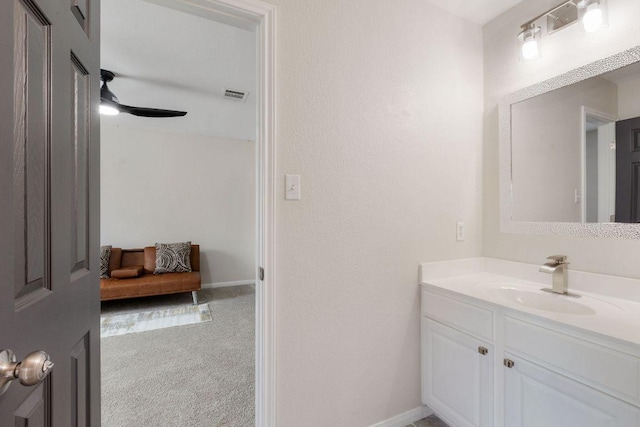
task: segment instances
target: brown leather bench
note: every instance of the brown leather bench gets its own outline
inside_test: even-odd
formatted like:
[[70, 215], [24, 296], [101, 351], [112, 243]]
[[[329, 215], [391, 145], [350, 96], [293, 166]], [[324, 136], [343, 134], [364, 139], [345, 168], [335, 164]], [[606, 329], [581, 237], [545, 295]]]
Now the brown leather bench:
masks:
[[[191, 291], [194, 305], [198, 305], [197, 291], [201, 289], [200, 262], [199, 245], [192, 245], [190, 259], [192, 272], [153, 274], [156, 266], [156, 250], [154, 245], [143, 249], [132, 249], [112, 248], [109, 263], [109, 278], [100, 279], [101, 301], [187, 292]], [[134, 274], [141, 274], [137, 277], [125, 277]], [[124, 277], [126, 278], [115, 278], [111, 275]]]

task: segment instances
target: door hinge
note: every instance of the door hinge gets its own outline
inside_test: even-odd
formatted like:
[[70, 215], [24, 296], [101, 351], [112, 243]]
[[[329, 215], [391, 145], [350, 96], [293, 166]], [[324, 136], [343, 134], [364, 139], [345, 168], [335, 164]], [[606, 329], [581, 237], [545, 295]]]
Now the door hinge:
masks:
[[259, 267], [259, 280], [263, 281], [264, 279], [264, 269], [263, 267]]

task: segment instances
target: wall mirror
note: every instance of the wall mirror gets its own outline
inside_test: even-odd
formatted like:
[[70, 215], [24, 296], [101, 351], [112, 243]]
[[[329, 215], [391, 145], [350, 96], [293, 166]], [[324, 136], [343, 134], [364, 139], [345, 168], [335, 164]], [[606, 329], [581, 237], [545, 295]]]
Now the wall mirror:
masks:
[[499, 103], [500, 143], [500, 195], [501, 231], [510, 233], [577, 236], [640, 238], [640, 46], [634, 48], [508, 95]]

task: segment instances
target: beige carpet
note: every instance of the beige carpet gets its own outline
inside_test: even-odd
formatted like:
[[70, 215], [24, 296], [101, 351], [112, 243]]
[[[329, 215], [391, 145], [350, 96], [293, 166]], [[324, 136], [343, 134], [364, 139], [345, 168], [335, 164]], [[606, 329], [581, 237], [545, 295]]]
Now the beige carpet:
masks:
[[[254, 425], [254, 315], [255, 299], [252, 285], [199, 291], [200, 303], [208, 303], [213, 321], [106, 338], [102, 338], [102, 427], [189, 426], [216, 427], [220, 426], [249, 427]], [[103, 314], [118, 314], [165, 309], [190, 303], [191, 295], [186, 293], [177, 295], [117, 301], [103, 302]]]

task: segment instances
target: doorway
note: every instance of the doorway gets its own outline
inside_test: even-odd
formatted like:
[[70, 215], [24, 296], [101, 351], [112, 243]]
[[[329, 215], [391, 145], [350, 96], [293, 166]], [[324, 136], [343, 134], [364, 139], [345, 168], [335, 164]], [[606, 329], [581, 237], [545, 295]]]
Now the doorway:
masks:
[[[265, 270], [255, 268], [253, 272], [256, 284], [255, 297], [255, 423], [259, 426], [274, 425], [274, 345], [274, 298], [273, 289], [275, 273], [274, 256], [274, 182], [273, 175], [274, 171], [273, 80], [273, 7], [261, 3], [237, 1], [204, 2], [198, 5], [196, 1], [188, 4], [178, 1], [149, 1], [158, 7], [162, 6], [177, 9], [177, 13], [191, 13], [200, 17], [214, 20], [246, 29], [251, 26], [256, 33], [258, 81], [254, 96], [257, 100], [256, 147], [256, 222], [257, 238], [255, 254], [255, 267], [261, 267]], [[263, 276], [258, 276], [258, 271], [262, 271]], [[124, 99], [124, 91], [120, 96]]]
[[[0, 14], [4, 39], [17, 43], [0, 43], [0, 49], [8, 60], [3, 62], [3, 79], [4, 110], [14, 112], [3, 116], [0, 127], [14, 144], [2, 144], [2, 183], [2, 194], [0, 235], [9, 243], [0, 271], [2, 292], [6, 297], [0, 307], [0, 317], [5, 325], [21, 326], [2, 329], [2, 337], [7, 346], [6, 359], [22, 358], [34, 350], [42, 349], [50, 353], [56, 371], [32, 388], [14, 384], [0, 400], [0, 424], [49, 424], [64, 425], [99, 424], [99, 289], [97, 281], [99, 266], [99, 128], [97, 120], [98, 88], [100, 75], [99, 52], [99, 11], [92, 2], [78, 1], [70, 5], [62, 1], [25, 0], [6, 4], [6, 13]], [[258, 42], [258, 193], [259, 265], [264, 268], [256, 292], [256, 425], [275, 426], [274, 383], [275, 326], [274, 319], [275, 251], [274, 182], [274, 8], [256, 0], [220, 0], [201, 3], [197, 0], [188, 3], [205, 13], [255, 25]], [[20, 160], [29, 146], [28, 162]], [[53, 365], [42, 363], [48, 372]]]
[[595, 223], [615, 222], [616, 176], [616, 159], [615, 128], [616, 118], [609, 114], [582, 106], [583, 125], [581, 134], [582, 138], [582, 187], [581, 191], [582, 197], [582, 222]]

